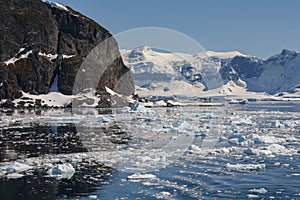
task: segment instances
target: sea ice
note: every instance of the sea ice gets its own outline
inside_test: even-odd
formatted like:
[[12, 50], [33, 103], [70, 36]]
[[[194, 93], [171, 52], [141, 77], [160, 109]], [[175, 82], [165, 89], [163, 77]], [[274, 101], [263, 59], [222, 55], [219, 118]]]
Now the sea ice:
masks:
[[251, 199], [252, 198], [259, 198], [259, 196], [258, 195], [248, 194], [247, 197]]
[[268, 135], [262, 135], [252, 134], [249, 136], [249, 140], [250, 139], [256, 144], [263, 144], [261, 143], [269, 144], [280, 143], [286, 141], [283, 139]]
[[151, 174], [145, 174], [135, 173], [137, 174], [133, 174], [127, 177], [127, 179], [131, 180], [144, 179], [155, 179], [156, 177], [155, 175]]
[[266, 165], [264, 164], [232, 164], [228, 163], [224, 166], [227, 168], [232, 170], [236, 170], [240, 171], [241, 169], [241, 171], [246, 170], [261, 170], [266, 168]]
[[250, 190], [249, 191], [249, 192], [263, 194], [265, 194], [269, 191], [264, 188], [257, 189], [255, 188]]
[[97, 195], [89, 195], [89, 198], [92, 199], [97, 199], [98, 198]]
[[8, 163], [10, 164], [0, 167], [0, 171], [4, 171], [8, 173], [15, 173], [29, 171], [27, 170], [33, 169], [33, 167], [26, 164], [21, 163], [16, 161], [17, 162]]
[[9, 179], [18, 179], [24, 177], [24, 175], [23, 174], [13, 173], [12, 174], [8, 174], [6, 177]]
[[63, 164], [59, 164], [55, 166], [48, 170], [48, 172], [47, 172], [49, 175], [56, 176], [60, 179], [66, 178], [64, 179], [69, 179], [74, 175], [75, 171], [74, 167], [69, 163], [65, 163]]

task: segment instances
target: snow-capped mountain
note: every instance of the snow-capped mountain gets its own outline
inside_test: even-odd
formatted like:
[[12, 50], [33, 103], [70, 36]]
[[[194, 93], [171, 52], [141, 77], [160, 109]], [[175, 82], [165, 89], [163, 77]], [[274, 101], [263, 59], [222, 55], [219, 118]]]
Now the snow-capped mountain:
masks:
[[145, 45], [132, 50], [121, 50], [122, 56], [125, 63], [130, 69], [133, 74], [138, 94], [142, 96], [171, 96], [182, 97], [191, 96], [195, 97], [229, 95], [272, 95], [277, 93], [293, 91], [296, 86], [300, 85], [300, 67], [296, 67], [300, 64], [300, 55], [295, 52], [284, 50], [280, 53], [265, 60], [260, 59], [256, 57], [242, 54], [236, 51], [232, 52], [215, 52], [211, 51], [201, 52], [196, 55], [178, 53], [164, 52], [160, 50], [152, 49], [149, 46]]
[[264, 91], [268, 93], [273, 94], [281, 92], [286, 92], [292, 90], [296, 86], [300, 84], [300, 54], [298, 54], [294, 51], [284, 50], [279, 54], [273, 56], [262, 63], [259, 67], [261, 68], [262, 72], [259, 76], [255, 76], [248, 79], [247, 80], [249, 90], [256, 91]]

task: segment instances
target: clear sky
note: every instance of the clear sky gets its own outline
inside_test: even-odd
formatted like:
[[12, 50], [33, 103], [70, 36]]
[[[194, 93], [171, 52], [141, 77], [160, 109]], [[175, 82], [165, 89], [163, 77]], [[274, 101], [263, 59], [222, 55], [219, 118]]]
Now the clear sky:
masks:
[[173, 29], [183, 33], [193, 38], [201, 44], [205, 49], [216, 51], [229, 51], [236, 50], [243, 53], [265, 58], [280, 52], [283, 48], [293, 50], [300, 51], [300, 0], [52, 0], [69, 6], [93, 19], [109, 30], [113, 35], [129, 29], [141, 27], [161, 27]]

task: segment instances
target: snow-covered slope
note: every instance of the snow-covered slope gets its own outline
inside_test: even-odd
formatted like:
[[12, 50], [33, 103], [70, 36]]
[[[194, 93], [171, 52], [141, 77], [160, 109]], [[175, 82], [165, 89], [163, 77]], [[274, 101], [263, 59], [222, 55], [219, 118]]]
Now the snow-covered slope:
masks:
[[201, 52], [196, 55], [177, 53], [164, 52], [151, 49], [149, 46], [145, 45], [132, 50], [121, 50], [122, 55], [126, 65], [128, 66], [133, 74], [134, 80], [137, 87], [137, 93], [142, 96], [146, 96], [183, 97], [191, 97], [216, 96], [227, 94], [237, 90], [240, 92], [245, 90], [245, 85], [241, 84], [230, 83], [224, 88], [224, 82], [219, 72], [223, 62], [227, 62], [235, 56], [239, 56], [250, 57], [237, 52], [211, 52], [213, 51]]
[[273, 94], [281, 92], [286, 92], [292, 90], [296, 86], [300, 84], [300, 55], [295, 52], [287, 50], [283, 50], [280, 54], [273, 56], [265, 61], [261, 67], [264, 69], [262, 73], [259, 77], [254, 77], [247, 80], [249, 84], [249, 89], [255, 91], [264, 91]]
[[259, 96], [272, 95], [281, 92], [290, 92], [295, 86], [300, 85], [300, 65], [300, 55], [295, 52], [284, 50], [280, 53], [266, 60], [263, 60], [253, 56], [245, 55], [235, 51], [231, 52], [215, 52], [211, 51], [201, 52], [196, 55], [166, 52], [151, 49], [149, 46], [145, 45], [132, 50], [121, 50], [123, 59], [133, 74], [138, 94], [142, 96], [185, 97], [224, 96]]

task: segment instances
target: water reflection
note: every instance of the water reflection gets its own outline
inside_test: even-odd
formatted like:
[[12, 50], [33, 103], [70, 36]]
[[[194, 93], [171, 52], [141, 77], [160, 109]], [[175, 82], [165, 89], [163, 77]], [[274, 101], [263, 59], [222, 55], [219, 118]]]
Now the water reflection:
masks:
[[8, 161], [15, 160], [19, 158], [23, 158], [34, 157], [46, 154], [53, 154], [70, 153], [85, 152], [87, 151], [81, 141], [74, 124], [56, 125], [58, 126], [50, 125], [44, 125], [33, 123], [25, 127], [20, 126], [10, 127], [5, 128], [0, 130], [0, 161]]
[[[20, 110], [6, 113], [0, 113], [0, 163], [9, 162], [21, 159], [36, 157], [41, 157], [45, 155], [60, 155], [87, 152], [89, 150], [82, 141], [84, 135], [90, 135], [80, 131], [93, 132], [95, 136], [95, 145], [104, 150], [113, 144], [126, 144], [129, 139], [128, 134], [121, 130], [117, 124], [112, 123], [107, 126], [96, 126], [86, 127], [86, 124], [82, 124], [77, 120], [76, 116], [101, 115], [110, 114], [116, 112], [111, 110], [97, 110], [74, 110], [73, 113], [68, 110], [54, 110], [50, 111], [42, 110], [37, 111], [31, 110], [24, 111]], [[102, 185], [106, 185], [110, 183], [110, 177], [114, 170], [110, 167], [106, 166], [101, 163], [87, 159], [84, 159], [72, 167], [75, 167], [75, 174], [69, 179], [64, 179], [58, 180], [57, 178], [49, 176], [46, 169], [36, 168], [26, 172], [24, 177], [17, 179], [8, 179], [5, 177], [0, 177], [0, 199], [34, 199], [32, 200], [70, 198], [86, 196], [101, 189]], [[53, 165], [62, 163], [62, 161], [58, 160]]]
[[47, 176], [41, 172], [37, 171], [32, 172], [32, 175], [24, 177], [20, 179], [2, 179], [0, 182], [0, 199], [11, 200], [28, 199], [32, 200], [51, 199], [56, 199], [78, 197], [86, 196], [93, 192], [101, 190], [101, 185], [109, 184], [110, 176], [112, 169], [99, 165], [93, 164], [88, 167], [87, 166], [75, 169], [77, 171], [71, 179], [65, 179], [57, 181], [56, 179]]

